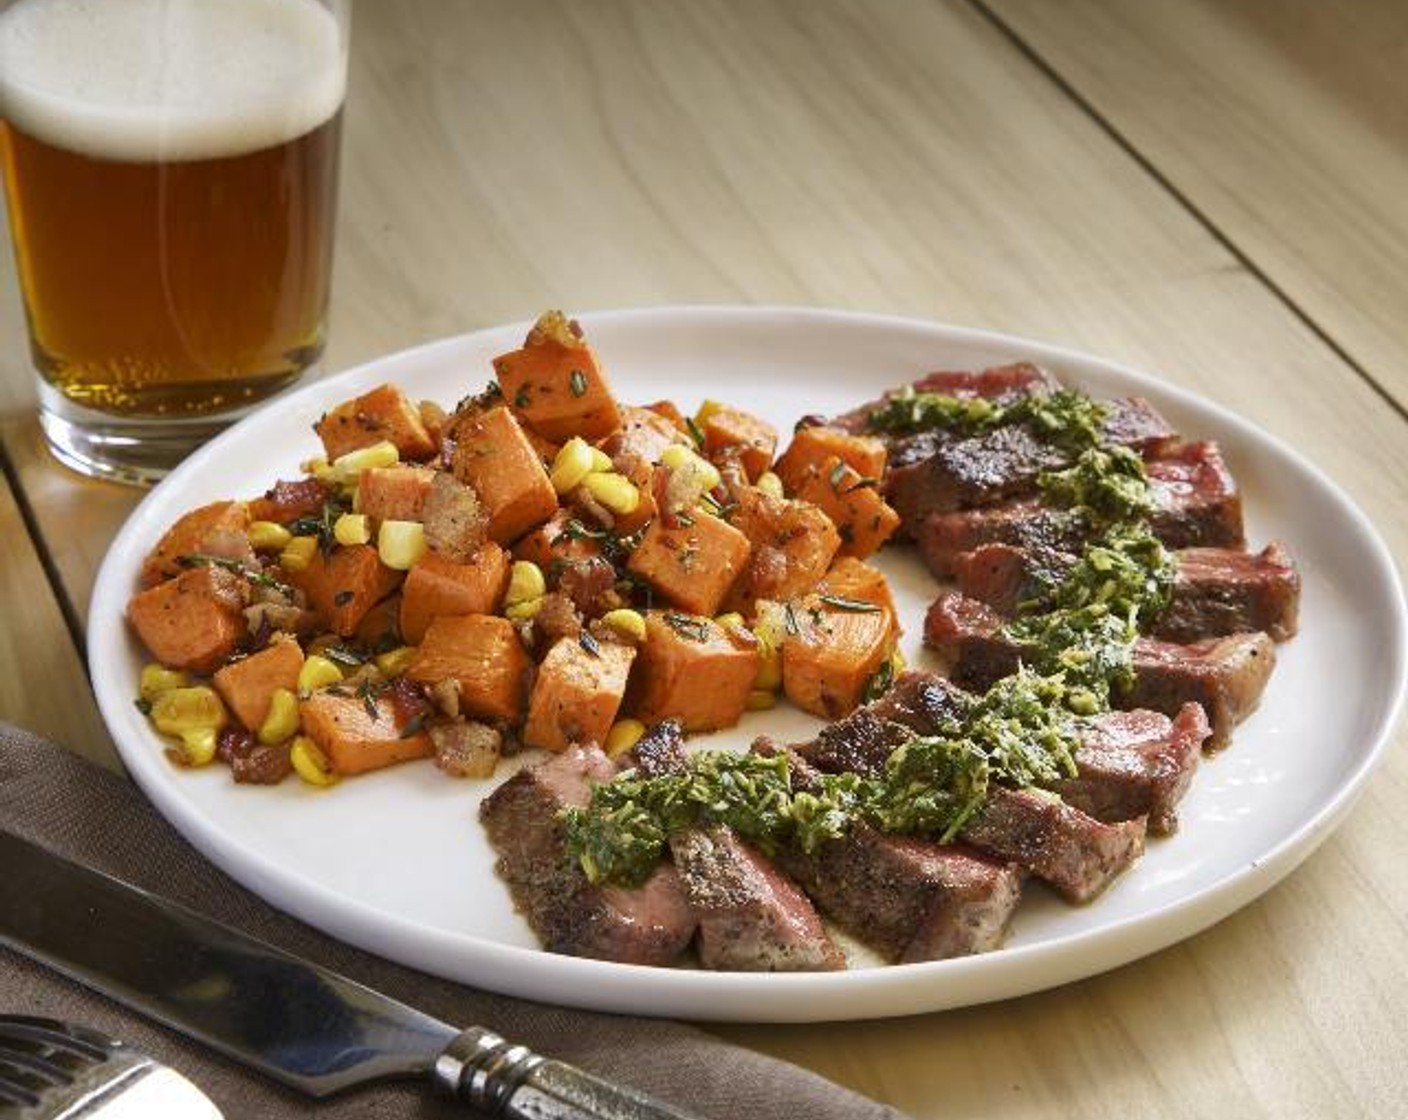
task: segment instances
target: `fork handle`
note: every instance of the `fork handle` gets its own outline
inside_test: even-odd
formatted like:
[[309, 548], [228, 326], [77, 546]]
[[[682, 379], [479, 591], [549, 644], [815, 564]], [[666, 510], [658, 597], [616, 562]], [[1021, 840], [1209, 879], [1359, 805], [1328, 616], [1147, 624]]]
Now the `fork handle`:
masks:
[[546, 1059], [483, 1028], [470, 1027], [457, 1036], [436, 1059], [433, 1070], [434, 1081], [443, 1090], [490, 1115], [508, 1120], [693, 1120], [697, 1119], [630, 1089], [597, 1078], [561, 1061]]

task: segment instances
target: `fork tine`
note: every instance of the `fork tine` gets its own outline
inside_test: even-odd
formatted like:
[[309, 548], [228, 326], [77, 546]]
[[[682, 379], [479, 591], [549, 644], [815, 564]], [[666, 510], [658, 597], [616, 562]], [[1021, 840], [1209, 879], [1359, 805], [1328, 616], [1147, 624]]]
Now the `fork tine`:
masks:
[[96, 1031], [46, 1018], [14, 1015], [0, 1015], [0, 1042], [11, 1040], [42, 1045], [92, 1061], [101, 1061], [107, 1057], [117, 1042]]
[[27, 1052], [0, 1045], [0, 1071], [6, 1067], [28, 1074], [51, 1085], [69, 1085], [73, 1080], [71, 1073], [62, 1066], [41, 1055]]

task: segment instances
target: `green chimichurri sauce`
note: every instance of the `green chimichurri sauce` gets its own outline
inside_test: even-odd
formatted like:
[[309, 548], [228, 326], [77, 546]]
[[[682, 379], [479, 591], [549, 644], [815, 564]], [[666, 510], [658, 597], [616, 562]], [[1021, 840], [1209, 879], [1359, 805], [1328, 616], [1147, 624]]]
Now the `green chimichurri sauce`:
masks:
[[1016, 788], [1049, 787], [1074, 772], [1082, 719], [1109, 710], [1113, 696], [1132, 683], [1132, 649], [1138, 633], [1168, 605], [1173, 579], [1173, 560], [1147, 526], [1152, 504], [1143, 462], [1133, 450], [1101, 445], [1106, 407], [1083, 394], [1065, 391], [999, 406], [989, 401], [912, 392], [897, 393], [870, 413], [871, 430], [897, 435], [938, 429], [963, 439], [1016, 423], [1069, 456], [1070, 466], [1043, 474], [1037, 482], [1047, 506], [1072, 511], [1085, 530], [1083, 552], [1059, 576], [1044, 580], [1003, 632], [1024, 647], [1024, 664], [928, 735], [913, 737], [893, 751], [881, 775], [822, 775], [811, 789], [794, 789], [786, 758], [714, 750], [695, 752], [682, 773], [646, 779], [630, 770], [595, 788], [589, 806], [565, 813], [568, 852], [592, 882], [641, 884], [663, 857], [670, 834], [689, 827], [723, 823], [767, 852], [789, 844], [810, 852], [861, 822], [888, 832], [927, 836], [948, 843], [981, 808], [994, 784]]

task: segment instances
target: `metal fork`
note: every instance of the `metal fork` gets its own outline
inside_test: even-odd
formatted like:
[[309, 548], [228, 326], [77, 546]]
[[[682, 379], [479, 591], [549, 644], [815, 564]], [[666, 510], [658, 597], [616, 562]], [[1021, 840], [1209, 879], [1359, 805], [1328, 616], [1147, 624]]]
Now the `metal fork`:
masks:
[[0, 1016], [0, 1118], [7, 1120], [74, 1120], [101, 1117], [105, 1120], [177, 1118], [196, 1120], [221, 1120], [221, 1113], [203, 1093], [177, 1072], [146, 1055], [98, 1031], [46, 1018], [22, 1016]]

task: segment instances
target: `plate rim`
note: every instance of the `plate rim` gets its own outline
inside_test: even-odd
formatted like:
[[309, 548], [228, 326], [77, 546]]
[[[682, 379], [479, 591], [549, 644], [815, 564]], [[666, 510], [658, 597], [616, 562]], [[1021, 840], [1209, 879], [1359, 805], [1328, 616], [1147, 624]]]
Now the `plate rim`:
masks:
[[[1153, 911], [1116, 919], [1098, 927], [974, 957], [819, 974], [748, 974], [666, 969], [553, 955], [547, 983], [530, 975], [546, 951], [426, 927], [286, 871], [259, 854], [209, 849], [210, 824], [173, 784], [161, 781], [150, 751], [140, 751], [116, 732], [131, 698], [116, 695], [104, 658], [127, 638], [122, 609], [130, 592], [132, 569], [120, 563], [137, 541], [148, 541], [152, 511], [263, 418], [266, 409], [293, 407], [324, 398], [335, 402], [339, 387], [379, 376], [378, 371], [435, 360], [438, 355], [526, 332], [531, 320], [486, 327], [421, 343], [291, 388], [195, 452], [133, 509], [109, 547], [94, 586], [88, 631], [88, 658], [101, 713], [129, 773], [163, 816], [208, 859], [267, 902], [348, 943], [408, 965], [508, 994], [600, 1010], [736, 1021], [825, 1021], [911, 1014], [1004, 999], [1096, 975], [1183, 940], [1233, 913], [1269, 889], [1312, 854], [1349, 812], [1386, 753], [1408, 697], [1408, 606], [1392, 554], [1368, 517], [1339, 484], [1295, 448], [1220, 403], [1123, 363], [1022, 336], [908, 316], [792, 305], [689, 304], [579, 312], [589, 332], [607, 326], [705, 325], [752, 319], [783, 327], [818, 320], [864, 328], [901, 329], [932, 334], [936, 341], [1026, 354], [1032, 361], [1089, 369], [1175, 404], [1212, 414], [1221, 426], [1292, 461], [1316, 482], [1353, 523], [1387, 598], [1393, 687], [1357, 768], [1302, 823], [1255, 860]], [[645, 997], [664, 974], [684, 999], [652, 1011]], [[473, 979], [448, 974], [469, 942], [480, 962]], [[740, 1014], [738, 1000], [757, 997], [760, 978], [768, 985], [769, 1003]], [[429, 952], [413, 960], [398, 950], [398, 938], [409, 934]], [[496, 985], [495, 978], [526, 965], [529, 976]], [[953, 998], [933, 998], [941, 977], [948, 978]], [[838, 1000], [844, 1004], [817, 1015], [814, 1002]], [[331, 929], [324, 907], [340, 914], [339, 929]], [[1093, 955], [1101, 959], [1091, 967], [1076, 962]]]

